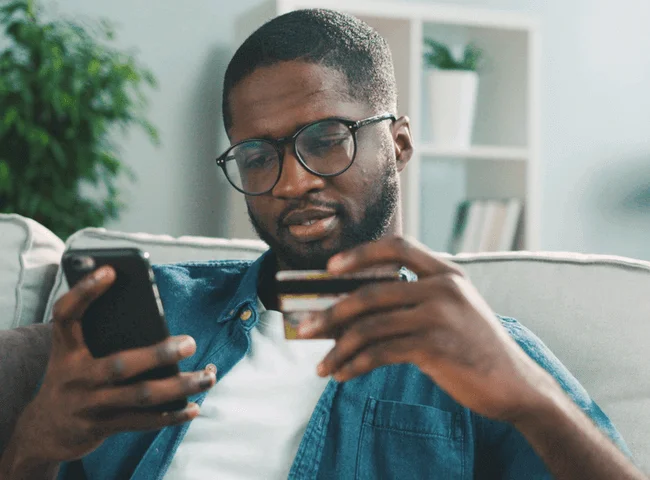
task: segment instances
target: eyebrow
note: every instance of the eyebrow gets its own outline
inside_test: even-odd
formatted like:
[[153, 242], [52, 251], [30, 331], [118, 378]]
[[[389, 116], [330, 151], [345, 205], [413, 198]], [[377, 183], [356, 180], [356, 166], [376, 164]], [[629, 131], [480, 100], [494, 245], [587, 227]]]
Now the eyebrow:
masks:
[[268, 134], [246, 138], [237, 143], [245, 141], [260, 139], [267, 140], [272, 140], [276, 141], [279, 139], [289, 138], [293, 136], [297, 132], [306, 126], [319, 122], [323, 121], [332, 120], [340, 120], [355, 121], [343, 116], [330, 116], [324, 118], [312, 121], [297, 125], [291, 134], [285, 136], [279, 137], [275, 137]]

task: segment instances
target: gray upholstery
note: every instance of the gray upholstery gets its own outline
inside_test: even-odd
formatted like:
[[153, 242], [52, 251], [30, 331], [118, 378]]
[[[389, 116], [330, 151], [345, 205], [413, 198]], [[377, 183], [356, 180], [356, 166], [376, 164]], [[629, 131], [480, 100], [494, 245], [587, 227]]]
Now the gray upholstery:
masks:
[[0, 330], [0, 454], [4, 449], [7, 441], [12, 432], [14, 423], [18, 415], [30, 400], [46, 369], [50, 349], [52, 328], [51, 324], [35, 324], [11, 330]]
[[507, 253], [463, 255], [453, 258], [465, 270], [478, 290], [497, 313], [514, 317], [538, 335], [581, 383], [611, 419], [626, 441], [640, 467], [650, 473], [650, 311], [650, 262], [612, 256], [553, 253], [514, 252]]

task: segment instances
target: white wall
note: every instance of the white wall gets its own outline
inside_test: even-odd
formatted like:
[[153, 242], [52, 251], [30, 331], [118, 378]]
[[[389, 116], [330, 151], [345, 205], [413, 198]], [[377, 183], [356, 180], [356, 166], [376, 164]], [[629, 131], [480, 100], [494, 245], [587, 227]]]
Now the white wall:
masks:
[[[650, 259], [650, 53], [650, 35], [646, 32], [650, 19], [650, 1], [640, 0], [444, 0], [448, 3], [521, 11], [539, 16], [543, 27], [542, 99], [542, 144], [541, 175], [543, 202], [541, 248], [546, 249], [611, 253]], [[124, 157], [141, 178], [137, 185], [129, 188], [130, 209], [112, 227], [131, 231], [140, 230], [163, 233], [217, 235], [224, 233], [224, 187], [212, 159], [225, 146], [217, 141], [221, 128], [220, 95], [223, 72], [233, 50], [233, 18], [261, 1], [179, 0], [90, 2], [83, 0], [57, 0], [61, 11], [94, 17], [105, 16], [118, 22], [120, 45], [138, 47], [141, 59], [155, 72], [161, 86], [152, 96], [151, 120], [160, 128], [163, 145], [159, 150], [148, 145], [144, 137], [136, 133], [124, 143]]]
[[138, 179], [136, 184], [124, 183], [124, 192], [129, 208], [118, 221], [106, 226], [127, 231], [143, 231], [176, 235], [191, 234], [218, 236], [225, 233], [224, 224], [225, 186], [214, 162], [218, 151], [223, 148], [220, 100], [223, 73], [234, 50], [231, 39], [234, 35], [232, 19], [259, 1], [255, 0], [226, 1], [216, 0], [161, 0], [154, 2], [146, 0], [113, 0], [106, 2], [79, 0], [58, 0], [54, 3], [60, 13], [82, 20], [104, 17], [116, 23], [118, 44], [125, 48], [135, 48], [139, 59], [152, 70], [159, 82], [158, 89], [148, 94], [151, 101], [149, 119], [159, 128], [162, 144], [159, 148], [153, 147], [144, 135], [136, 131], [122, 142], [122, 157], [136, 172]]

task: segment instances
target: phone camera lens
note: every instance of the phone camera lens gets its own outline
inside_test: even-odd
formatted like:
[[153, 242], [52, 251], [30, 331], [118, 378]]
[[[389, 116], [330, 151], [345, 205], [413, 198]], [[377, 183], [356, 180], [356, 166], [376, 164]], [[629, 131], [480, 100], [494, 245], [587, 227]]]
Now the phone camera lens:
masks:
[[91, 257], [85, 256], [80, 256], [72, 258], [72, 266], [77, 270], [90, 270], [94, 268], [94, 261]]

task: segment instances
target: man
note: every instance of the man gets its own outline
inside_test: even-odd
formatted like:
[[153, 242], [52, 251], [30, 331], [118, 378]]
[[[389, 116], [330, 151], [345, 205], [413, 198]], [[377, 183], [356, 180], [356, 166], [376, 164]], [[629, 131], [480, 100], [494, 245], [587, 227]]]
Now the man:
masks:
[[[328, 11], [308, 10], [283, 15], [260, 28], [237, 51], [226, 72], [223, 100], [225, 126], [233, 145], [217, 160], [234, 187], [245, 193], [251, 222], [272, 249], [256, 262], [217, 262], [156, 267], [156, 275], [173, 337], [161, 345], [119, 353], [103, 359], [93, 359], [84, 345], [78, 320], [88, 304], [110, 286], [115, 272], [103, 267], [56, 303], [51, 359], [40, 390], [20, 418], [9, 448], [2, 459], [4, 478], [53, 478], [62, 462], [80, 459], [87, 478], [185, 479], [190, 478], [549, 478], [550, 472], [558, 478], [643, 478], [603, 433], [625, 448], [610, 422], [563, 366], [533, 335], [513, 319], [497, 318], [457, 267], [436, 257], [418, 244], [401, 238], [398, 173], [406, 166], [413, 149], [407, 117], [396, 118], [395, 80], [387, 44], [377, 33], [355, 18]], [[339, 274], [385, 265], [401, 265], [418, 275], [418, 281], [375, 285], [360, 289], [324, 313], [311, 315], [300, 327], [300, 336], [311, 341], [284, 341], [272, 280], [276, 270], [323, 268]], [[153, 367], [179, 361], [183, 373], [175, 378], [124, 386], [116, 383]], [[184, 411], [166, 414], [137, 413], [134, 407], [163, 403], [187, 395], [194, 402]], [[58, 476], [73, 479], [79, 464], [63, 463]]]

